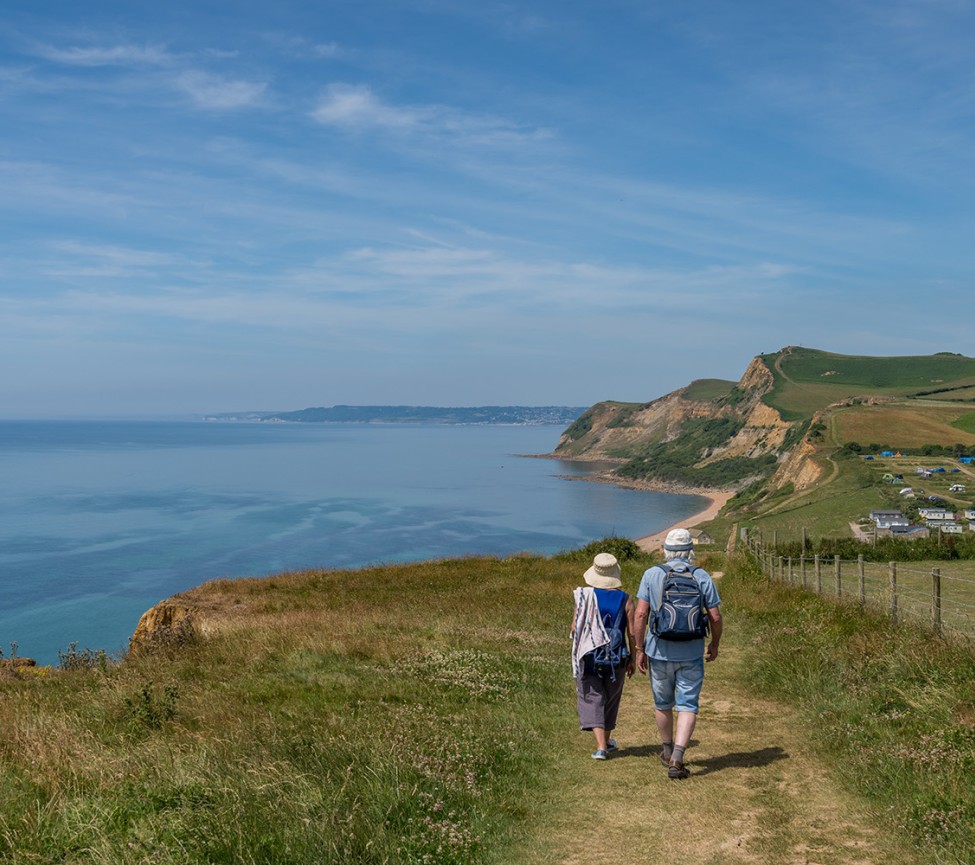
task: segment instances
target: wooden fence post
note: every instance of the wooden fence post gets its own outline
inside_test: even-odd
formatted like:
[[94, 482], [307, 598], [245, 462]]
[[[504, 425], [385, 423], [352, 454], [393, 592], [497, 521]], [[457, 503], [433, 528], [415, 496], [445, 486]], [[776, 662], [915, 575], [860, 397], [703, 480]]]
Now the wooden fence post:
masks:
[[936, 634], [942, 636], [942, 610], [941, 577], [940, 568], [936, 567], [932, 569], [932, 607], [933, 627]]
[[835, 585], [835, 591], [837, 599], [841, 597], [842, 590], [841, 575], [841, 562], [839, 554], [835, 554], [834, 557]]
[[865, 588], [865, 572], [864, 557], [862, 553], [858, 555], [858, 570], [859, 592], [859, 603], [862, 610], [865, 606], [866, 599]]
[[802, 527], [802, 538], [801, 555], [804, 556], [805, 554], [807, 543], [807, 531], [806, 527]]
[[814, 568], [816, 583], [816, 593], [821, 596], [822, 593], [822, 572], [820, 554], [814, 554]]
[[807, 590], [807, 560], [805, 556], [800, 558], [801, 572], [801, 581], [803, 590]]
[[793, 557], [789, 555], [788, 560], [788, 582], [791, 584], [793, 581]]
[[784, 568], [785, 560], [783, 556], [778, 556], [778, 579], [779, 583], [784, 582]]
[[898, 612], [897, 597], [897, 562], [889, 562], [889, 569], [890, 603], [890, 613], [891, 623], [896, 625]]

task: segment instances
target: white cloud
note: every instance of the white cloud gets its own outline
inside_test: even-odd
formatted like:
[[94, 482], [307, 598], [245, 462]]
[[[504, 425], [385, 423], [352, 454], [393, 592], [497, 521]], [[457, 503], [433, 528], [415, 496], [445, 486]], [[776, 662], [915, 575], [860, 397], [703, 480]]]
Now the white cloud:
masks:
[[381, 127], [397, 129], [411, 129], [433, 118], [432, 109], [405, 109], [383, 104], [373, 93], [368, 85], [330, 84], [318, 106], [312, 113], [312, 117], [319, 123], [350, 127]]
[[267, 87], [266, 82], [252, 82], [228, 79], [201, 71], [188, 71], [181, 74], [177, 80], [178, 86], [193, 99], [197, 106], [210, 109], [225, 110], [256, 106], [262, 104]]
[[398, 106], [382, 101], [367, 84], [332, 83], [328, 87], [310, 116], [318, 123], [356, 130], [380, 130], [402, 134], [418, 134], [443, 137], [472, 144], [499, 145], [515, 144], [552, 137], [548, 130], [522, 128], [507, 120], [487, 115], [474, 115], [442, 105], [414, 105]]
[[316, 55], [323, 58], [336, 58], [342, 56], [344, 50], [335, 42], [324, 43], [316, 44], [313, 49]]
[[166, 65], [174, 61], [175, 57], [162, 46], [148, 44], [144, 45], [123, 44], [109, 47], [83, 47], [57, 48], [53, 46], [41, 46], [35, 51], [39, 56], [52, 61], [69, 65], [82, 66], [131, 65]]

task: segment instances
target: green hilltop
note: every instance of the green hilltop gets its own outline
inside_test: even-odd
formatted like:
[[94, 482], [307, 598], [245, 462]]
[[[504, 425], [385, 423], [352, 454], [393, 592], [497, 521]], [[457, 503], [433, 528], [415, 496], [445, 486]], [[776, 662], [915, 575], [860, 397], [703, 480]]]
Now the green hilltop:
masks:
[[[594, 405], [566, 429], [553, 455], [577, 459], [610, 460], [616, 464], [606, 479], [676, 490], [703, 491], [722, 488], [736, 493], [715, 526], [723, 530], [735, 522], [751, 525], [786, 523], [784, 513], [793, 514], [788, 530], [798, 530], [802, 518], [813, 531], [849, 535], [849, 523], [871, 509], [901, 505], [882, 474], [901, 475], [924, 463], [975, 452], [975, 358], [947, 352], [926, 356], [878, 357], [846, 355], [793, 346], [755, 357], [739, 382], [705, 378], [646, 403], [605, 402]], [[935, 493], [960, 509], [972, 503], [972, 493], [949, 494], [948, 483], [932, 482]], [[954, 481], [971, 473], [969, 467], [955, 463]], [[869, 466], [852, 457], [870, 452], [878, 456]], [[878, 457], [884, 450], [899, 454], [900, 464]]]

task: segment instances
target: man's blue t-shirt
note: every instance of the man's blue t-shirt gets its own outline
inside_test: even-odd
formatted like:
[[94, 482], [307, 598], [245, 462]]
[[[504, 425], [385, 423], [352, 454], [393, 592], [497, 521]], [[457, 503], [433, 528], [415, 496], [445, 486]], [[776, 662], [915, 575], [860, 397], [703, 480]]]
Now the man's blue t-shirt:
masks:
[[[648, 657], [660, 660], [673, 661], [694, 660], [703, 657], [705, 638], [684, 641], [658, 640], [649, 627], [645, 643], [645, 651]], [[661, 606], [665, 570], [658, 566], [653, 566], [644, 573], [637, 595], [638, 599], [648, 602], [653, 612]], [[702, 589], [705, 605], [709, 610], [719, 606], [721, 602], [718, 592], [709, 574], [701, 568], [697, 568], [680, 560], [674, 559], [667, 563], [677, 572], [686, 569], [693, 572], [693, 577]]]

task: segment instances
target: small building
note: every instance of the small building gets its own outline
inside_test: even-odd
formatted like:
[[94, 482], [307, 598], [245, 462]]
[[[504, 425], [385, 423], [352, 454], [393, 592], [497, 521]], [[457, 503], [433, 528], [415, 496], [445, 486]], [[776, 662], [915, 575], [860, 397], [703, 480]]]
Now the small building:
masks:
[[870, 518], [876, 525], [878, 529], [887, 529], [893, 526], [905, 526], [910, 524], [910, 519], [899, 511], [893, 510], [875, 510], [870, 513]]
[[930, 531], [926, 526], [912, 525], [903, 526], [892, 526], [888, 531], [889, 535], [893, 537], [904, 538], [909, 540], [913, 540], [921, 538], [926, 538], [930, 536]]
[[938, 507], [921, 507], [918, 512], [920, 517], [924, 519], [929, 526], [932, 521], [954, 520], [954, 513], [944, 508]]
[[969, 508], [964, 510], [963, 515], [964, 513], [964, 518], [971, 521], [975, 521], [975, 508]]
[[714, 539], [703, 529], [690, 529], [689, 531], [692, 541], [695, 545], [709, 545], [714, 543]]
[[928, 520], [926, 524], [930, 531], [939, 531], [944, 534], [962, 534], [965, 528], [959, 523], [949, 520]]

